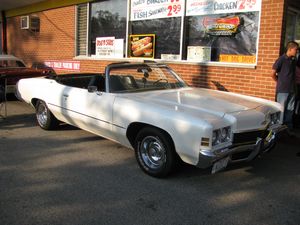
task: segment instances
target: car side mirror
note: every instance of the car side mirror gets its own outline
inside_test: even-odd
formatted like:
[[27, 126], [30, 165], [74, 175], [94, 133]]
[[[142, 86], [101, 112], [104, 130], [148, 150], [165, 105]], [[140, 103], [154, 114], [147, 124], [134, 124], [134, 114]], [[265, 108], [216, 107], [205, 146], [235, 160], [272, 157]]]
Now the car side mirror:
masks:
[[95, 86], [88, 86], [88, 91], [89, 93], [93, 93], [97, 91], [97, 87]]

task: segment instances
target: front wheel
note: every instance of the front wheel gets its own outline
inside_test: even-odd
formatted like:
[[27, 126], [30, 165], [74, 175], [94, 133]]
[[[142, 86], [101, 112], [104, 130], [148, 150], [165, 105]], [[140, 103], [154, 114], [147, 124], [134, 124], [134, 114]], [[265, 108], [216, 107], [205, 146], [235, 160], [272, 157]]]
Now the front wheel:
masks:
[[45, 102], [41, 101], [38, 101], [35, 108], [36, 108], [36, 118], [39, 126], [43, 129], [47, 130], [51, 130], [57, 127], [59, 123], [59, 122], [51, 112], [48, 108]]
[[176, 155], [173, 143], [170, 137], [162, 131], [158, 129], [150, 127], [146, 127], [139, 132], [136, 138], [135, 145], [135, 155], [138, 163], [140, 167], [143, 171], [149, 175], [156, 177], [164, 177], [168, 175], [174, 168], [176, 159]]

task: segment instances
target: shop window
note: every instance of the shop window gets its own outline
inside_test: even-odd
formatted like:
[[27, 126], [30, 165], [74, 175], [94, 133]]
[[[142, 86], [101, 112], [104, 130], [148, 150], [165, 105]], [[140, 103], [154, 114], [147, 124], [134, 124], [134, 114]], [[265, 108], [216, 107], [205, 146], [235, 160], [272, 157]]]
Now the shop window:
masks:
[[[95, 1], [88, 3], [86, 8], [78, 6], [77, 17], [78, 26], [77, 30], [77, 55], [86, 55], [100, 57], [110, 57], [117, 58], [132, 57], [202, 62], [238, 63], [245, 64], [256, 64], [259, 25], [261, 6], [261, 0], [241, 0], [237, 1], [223, 0], [174, 0], [170, 1], [164, 0], [108, 0], [104, 1]], [[143, 40], [152, 41], [140, 46], [141, 50], [147, 44], [151, 47], [142, 53], [135, 54], [135, 42], [142, 44]], [[101, 43], [115, 43], [111, 47], [104, 48]], [[82, 18], [88, 18], [86, 24]]]
[[185, 34], [186, 32], [185, 43], [186, 53], [183, 57], [187, 60], [210, 62], [210, 61], [226, 63], [231, 63], [254, 64], [256, 63], [258, 37], [261, 6], [261, 0], [242, 0], [238, 1], [222, 0], [208, 0], [204, 1], [196, 0], [186, 0], [186, 19]]
[[[192, 16], [188, 17], [186, 25], [186, 48], [192, 49], [193, 46], [199, 46], [208, 49], [208, 56], [200, 55], [199, 60], [206, 61], [234, 62], [251, 63], [255, 63], [257, 49], [256, 49], [258, 34], [259, 12], [248, 12], [246, 13], [220, 14], [212, 14], [197, 16]], [[188, 49], [186, 52], [185, 59], [189, 59], [190, 57]]]
[[132, 34], [155, 34], [155, 54], [154, 58], [160, 59], [162, 54], [180, 55], [180, 51], [181, 17], [174, 17], [172, 18], [156, 19], [150, 20], [146, 20], [132, 21], [131, 24]]
[[285, 47], [288, 41], [297, 41], [300, 45], [300, 12], [292, 9], [289, 9], [287, 13], [286, 21], [285, 42]]
[[87, 4], [82, 4], [77, 6], [77, 21], [76, 43], [76, 55], [86, 56], [87, 54], [87, 19], [88, 17]]
[[[184, 13], [184, 0], [174, 0], [170, 1], [166, 0], [130, 0], [130, 22], [129, 29], [130, 27], [129, 35], [140, 35], [145, 38], [140, 41], [147, 39], [147, 34], [152, 35], [155, 42], [153, 47], [154, 55], [149, 55], [147, 49], [144, 50], [147, 52], [141, 53], [141, 51], [138, 55], [145, 58], [150, 57], [157, 59], [166, 59], [173, 58], [171, 59], [181, 60], [181, 54], [182, 32], [181, 32]], [[135, 42], [130, 36], [129, 45], [129, 57], [135, 56], [131, 52], [133, 45], [132, 43], [136, 43], [137, 38], [135, 38]], [[148, 43], [147, 42], [140, 45], [138, 49], [144, 49]]]
[[89, 45], [90, 51], [90, 55], [95, 55], [96, 38], [101, 37], [114, 37], [117, 39], [122, 39], [126, 42], [126, 27], [127, 19], [126, 21], [127, 13], [127, 0], [110, 0], [106, 1], [95, 2], [90, 4], [90, 20], [89, 18], [90, 26]]

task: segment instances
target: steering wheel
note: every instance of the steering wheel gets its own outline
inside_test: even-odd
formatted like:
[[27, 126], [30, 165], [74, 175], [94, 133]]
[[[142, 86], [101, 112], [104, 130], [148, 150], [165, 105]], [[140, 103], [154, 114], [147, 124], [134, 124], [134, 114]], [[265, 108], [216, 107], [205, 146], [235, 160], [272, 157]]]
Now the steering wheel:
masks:
[[160, 78], [162, 79], [159, 79], [152, 84], [156, 86], [157, 86], [157, 85], [163, 81], [164, 81], [165, 84], [168, 84], [168, 80], [164, 78]]

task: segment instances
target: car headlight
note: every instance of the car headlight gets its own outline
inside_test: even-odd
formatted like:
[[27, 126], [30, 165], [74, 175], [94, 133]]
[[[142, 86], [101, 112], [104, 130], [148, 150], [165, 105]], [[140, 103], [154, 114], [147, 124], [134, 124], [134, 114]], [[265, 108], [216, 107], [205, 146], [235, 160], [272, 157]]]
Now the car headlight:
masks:
[[212, 145], [214, 145], [218, 144], [219, 138], [219, 130], [215, 130], [213, 131], [212, 140]]
[[270, 125], [272, 125], [280, 123], [280, 112], [278, 112], [270, 114]]
[[220, 136], [221, 142], [225, 142], [229, 140], [230, 140], [230, 127], [227, 127], [220, 129]]
[[224, 127], [219, 129], [214, 130], [212, 136], [212, 144], [213, 146], [221, 143], [227, 142], [231, 140], [231, 129], [228, 125], [228, 127]]

